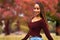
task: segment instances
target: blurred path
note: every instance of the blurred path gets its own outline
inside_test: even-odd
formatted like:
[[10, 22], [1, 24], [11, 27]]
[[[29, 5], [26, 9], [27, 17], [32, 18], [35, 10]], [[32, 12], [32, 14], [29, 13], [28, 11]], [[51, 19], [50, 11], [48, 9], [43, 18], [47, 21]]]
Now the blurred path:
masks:
[[[9, 35], [5, 36], [4, 34], [0, 34], [0, 40], [21, 40], [23, 38], [25, 38], [23, 37], [27, 34], [26, 33], [22, 32], [22, 34], [18, 34], [12, 33]], [[60, 40], [60, 36], [57, 36], [53, 33], [51, 33], [51, 34], [54, 39], [55, 40]], [[48, 40], [47, 39], [44, 33], [42, 34], [41, 34], [44, 40]]]

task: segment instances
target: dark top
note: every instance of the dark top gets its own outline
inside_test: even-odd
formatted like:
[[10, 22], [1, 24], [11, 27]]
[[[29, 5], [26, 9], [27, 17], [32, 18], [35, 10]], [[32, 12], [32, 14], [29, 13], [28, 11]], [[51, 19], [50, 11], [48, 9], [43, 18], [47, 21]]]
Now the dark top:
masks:
[[43, 30], [46, 35], [48, 39], [49, 40], [53, 40], [53, 39], [50, 34], [49, 29], [48, 31], [47, 25], [43, 19], [40, 20], [36, 22], [31, 22], [28, 24], [29, 28], [30, 29], [28, 33], [25, 37], [24, 39], [27, 40], [28, 37], [31, 36], [35, 36], [42, 37], [40, 34], [41, 29], [43, 29]]

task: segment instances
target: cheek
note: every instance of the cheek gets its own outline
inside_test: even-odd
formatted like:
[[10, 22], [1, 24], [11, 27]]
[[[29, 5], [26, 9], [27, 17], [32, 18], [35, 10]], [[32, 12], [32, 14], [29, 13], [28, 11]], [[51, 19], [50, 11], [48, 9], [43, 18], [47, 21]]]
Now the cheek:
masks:
[[40, 12], [40, 10], [36, 10], [39, 12]]

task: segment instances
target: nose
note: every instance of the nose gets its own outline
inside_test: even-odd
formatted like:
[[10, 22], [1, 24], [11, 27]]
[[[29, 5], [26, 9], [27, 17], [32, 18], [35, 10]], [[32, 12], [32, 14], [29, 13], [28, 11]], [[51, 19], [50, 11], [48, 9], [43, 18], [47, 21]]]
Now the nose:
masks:
[[34, 9], [34, 12], [40, 12], [40, 10]]

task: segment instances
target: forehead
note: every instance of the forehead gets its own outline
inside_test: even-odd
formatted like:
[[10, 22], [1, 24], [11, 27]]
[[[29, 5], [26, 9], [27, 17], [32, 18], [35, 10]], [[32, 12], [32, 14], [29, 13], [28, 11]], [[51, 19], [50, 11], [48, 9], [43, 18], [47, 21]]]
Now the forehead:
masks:
[[35, 4], [34, 7], [39, 7], [39, 4]]

